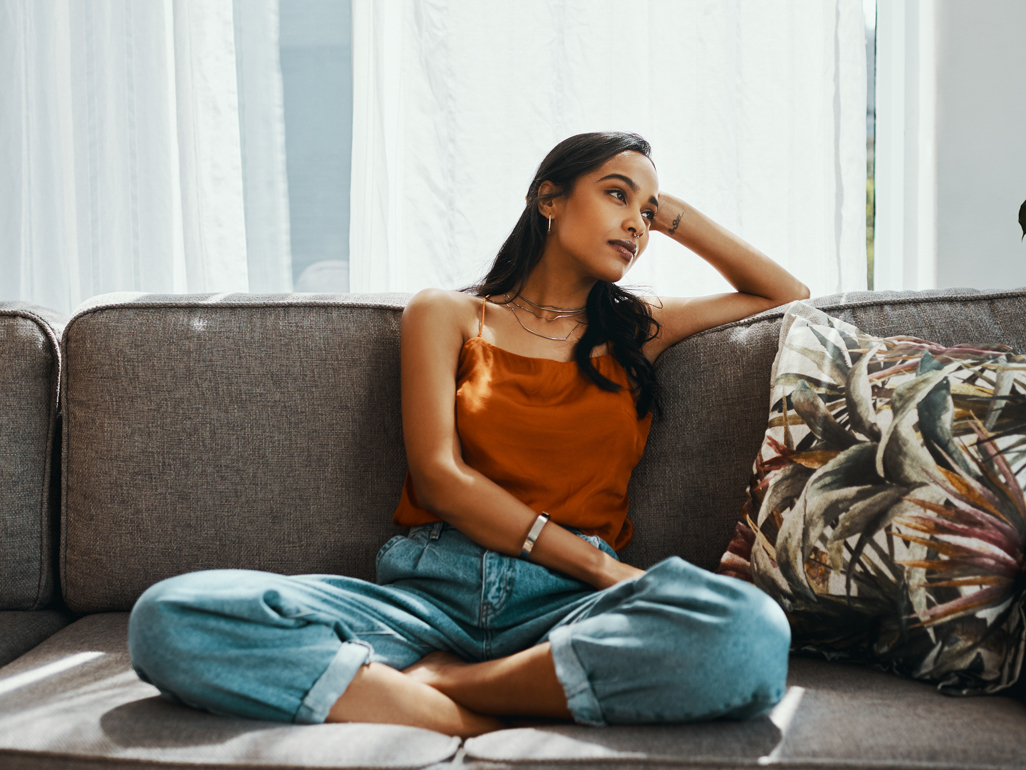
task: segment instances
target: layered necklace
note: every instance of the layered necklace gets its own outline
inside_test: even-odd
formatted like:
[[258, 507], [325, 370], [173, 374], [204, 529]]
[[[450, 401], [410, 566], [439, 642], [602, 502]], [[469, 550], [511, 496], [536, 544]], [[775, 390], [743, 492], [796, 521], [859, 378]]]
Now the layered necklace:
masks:
[[[531, 329], [525, 324], [518, 314], [517, 309], [528, 313], [545, 322], [551, 322], [566, 318], [574, 318], [583, 314], [587, 307], [569, 308], [541, 305], [533, 302], [523, 296], [511, 298], [508, 293], [504, 295], [504, 305], [510, 308], [514, 316], [523, 329], [529, 333], [542, 338], [553, 341], [566, 341], [576, 332], [578, 328], [587, 322], [583, 319], [579, 319], [575, 325], [566, 336], [556, 337], [545, 335]], [[551, 317], [546, 317], [537, 311], [556, 313]], [[523, 300], [527, 306], [520, 304], [517, 299]]]

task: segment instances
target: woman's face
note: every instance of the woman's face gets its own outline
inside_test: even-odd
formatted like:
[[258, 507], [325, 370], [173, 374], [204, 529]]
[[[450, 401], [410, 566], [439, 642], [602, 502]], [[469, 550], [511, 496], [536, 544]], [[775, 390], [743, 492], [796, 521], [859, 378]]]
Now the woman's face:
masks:
[[578, 178], [569, 196], [554, 200], [552, 230], [546, 245], [546, 253], [561, 254], [579, 263], [590, 277], [611, 282], [622, 278], [647, 246], [650, 227], [658, 207], [658, 179], [653, 163], [644, 155], [630, 150], [613, 157], [595, 171]]

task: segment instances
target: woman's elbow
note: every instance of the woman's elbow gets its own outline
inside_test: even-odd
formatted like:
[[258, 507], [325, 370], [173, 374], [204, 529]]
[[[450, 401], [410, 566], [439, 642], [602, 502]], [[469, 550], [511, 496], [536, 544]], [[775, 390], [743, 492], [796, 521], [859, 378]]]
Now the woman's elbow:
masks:
[[784, 288], [780, 288], [771, 294], [764, 295], [765, 305], [764, 309], [769, 309], [783, 306], [795, 301], [809, 299], [811, 295], [809, 288], [804, 284], [796, 280], [794, 283]]
[[451, 463], [420, 463], [410, 465], [410, 474], [416, 494], [419, 505], [425, 509], [437, 514], [443, 512], [447, 502], [452, 500], [454, 487], [459, 484], [460, 476], [458, 469]]
[[808, 287], [800, 281], [794, 278], [791, 282], [780, 289], [773, 299], [780, 305], [799, 300], [804, 300], [810, 298], [811, 293]]

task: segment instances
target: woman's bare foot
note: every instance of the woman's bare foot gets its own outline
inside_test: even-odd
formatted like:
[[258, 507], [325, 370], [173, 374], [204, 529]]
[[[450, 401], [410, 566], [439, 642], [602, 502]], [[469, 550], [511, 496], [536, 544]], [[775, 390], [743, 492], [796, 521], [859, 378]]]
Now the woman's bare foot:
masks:
[[469, 663], [450, 653], [438, 651], [430, 653], [402, 672], [412, 680], [435, 689], [477, 714], [488, 714], [504, 718], [517, 717], [566, 720], [572, 718], [564, 691], [557, 677], [550, 644], [546, 642], [507, 657], [478, 663]]
[[326, 722], [365, 722], [414, 726], [465, 738], [505, 728], [505, 724], [496, 718], [479, 714], [459, 704], [438, 690], [380, 663], [371, 663], [361, 667], [343, 694], [332, 707]]
[[441, 688], [447, 679], [447, 675], [453, 673], [456, 669], [471, 665], [456, 655], [445, 651], [433, 651], [402, 672], [414, 680], [433, 687]]

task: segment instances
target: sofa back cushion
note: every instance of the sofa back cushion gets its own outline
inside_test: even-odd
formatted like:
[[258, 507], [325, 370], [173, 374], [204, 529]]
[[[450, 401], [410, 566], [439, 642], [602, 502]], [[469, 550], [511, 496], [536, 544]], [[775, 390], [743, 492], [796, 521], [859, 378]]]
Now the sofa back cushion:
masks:
[[[62, 575], [67, 603], [78, 611], [126, 610], [149, 585], [171, 575], [204, 568], [239, 567], [290, 573], [340, 573], [373, 580], [375, 552], [395, 531], [390, 522], [405, 472], [399, 396], [399, 322], [406, 295], [168, 297], [106, 296], [71, 319], [63, 340], [66, 362]], [[674, 553], [708, 569], [715, 568], [737, 520], [769, 410], [770, 375], [782, 313], [781, 309], [695, 335], [664, 353], [656, 367], [664, 392], [664, 418], [654, 422], [644, 457], [633, 475], [629, 489], [635, 533], [622, 558], [644, 568]], [[1026, 350], [1026, 292], [990, 293], [959, 291], [857, 293], [819, 298], [812, 303], [876, 335], [910, 334], [948, 344], [996, 341]]]
[[79, 612], [129, 609], [142, 590], [168, 576], [205, 568], [236, 567], [288, 573], [342, 573], [373, 579], [375, 551], [394, 533], [390, 516], [398, 500], [406, 468], [400, 422], [398, 329], [405, 296], [236, 295], [205, 297], [109, 294], [77, 312], [63, 337], [67, 375], [62, 397], [65, 412], [61, 574], [68, 606]]
[[0, 610], [30, 610], [46, 605], [53, 598], [55, 566], [54, 544], [56, 495], [51, 489], [53, 443], [57, 416], [57, 392], [60, 369], [58, 341], [66, 318], [55, 312], [22, 302], [0, 302], [0, 391], [3, 401], [0, 410]]
[[[761, 445], [769, 412], [770, 377], [783, 312], [781, 308], [692, 336], [665, 352], [655, 365], [664, 396], [665, 419], [653, 423], [645, 455], [633, 474], [629, 490], [635, 537], [621, 555], [627, 562], [646, 567], [669, 555], [679, 555], [705, 569], [715, 569], [738, 521], [755, 457]], [[876, 336], [910, 335], [947, 345], [963, 343], [1004, 343], [1018, 352], [1026, 351], [1026, 290], [988, 293], [967, 289], [912, 292], [856, 292], [813, 299], [811, 304]]]

